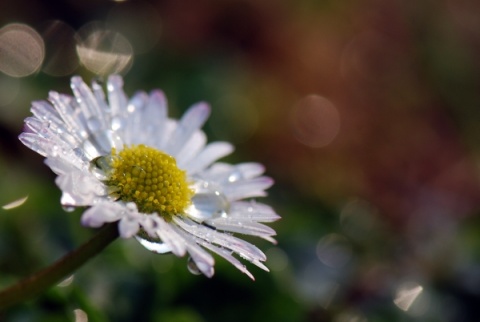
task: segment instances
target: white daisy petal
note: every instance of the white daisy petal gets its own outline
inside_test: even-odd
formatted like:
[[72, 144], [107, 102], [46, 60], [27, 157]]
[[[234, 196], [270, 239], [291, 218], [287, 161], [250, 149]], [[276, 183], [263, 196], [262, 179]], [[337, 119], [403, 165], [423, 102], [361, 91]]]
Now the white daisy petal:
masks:
[[50, 151], [51, 152], [53, 148], [53, 144], [50, 140], [43, 138], [36, 134], [24, 132], [19, 135], [19, 140], [25, 145], [34, 151], [40, 154], [45, 157], [51, 155]]
[[242, 272], [246, 274], [248, 276], [253, 280], [255, 280], [254, 276], [249, 272], [245, 265], [240, 262], [239, 260], [232, 256], [231, 251], [227, 250], [228, 249], [221, 248], [206, 242], [201, 242], [201, 245], [206, 248], [222, 257], [228, 261], [238, 269]]
[[119, 116], [126, 117], [127, 113], [127, 99], [125, 94], [122, 89], [123, 87], [123, 79], [117, 75], [113, 75], [109, 77], [107, 82], [108, 98], [112, 116]]
[[104, 186], [92, 175], [86, 175], [81, 171], [77, 169], [72, 169], [72, 171], [58, 176], [55, 181], [63, 193], [61, 204], [66, 207], [75, 206], [87, 206], [93, 204], [94, 200], [105, 192]]
[[[51, 133], [48, 133], [48, 130], [45, 130], [43, 135], [36, 133], [24, 132], [19, 135], [19, 140], [24, 144], [33, 150], [42, 155], [46, 157], [58, 157], [68, 159], [73, 163], [78, 165], [83, 161], [85, 161], [83, 153], [79, 153], [74, 149], [72, 150], [67, 143], [63, 142], [62, 140], [55, 137], [51, 137]], [[45, 138], [46, 135], [49, 138]]]
[[83, 115], [82, 116], [82, 111], [78, 109], [74, 109], [75, 105], [72, 97], [66, 95], [62, 95], [56, 92], [49, 92], [49, 99], [53, 104], [56, 110], [59, 114], [64, 122], [66, 127], [71, 135], [75, 136], [79, 142], [82, 142], [88, 138], [88, 134], [86, 126], [86, 122]]
[[145, 229], [150, 236], [161, 238], [162, 242], [169, 246], [171, 252], [178, 256], [183, 256], [186, 251], [186, 246], [184, 241], [182, 237], [164, 220], [160, 217], [156, 217], [150, 216], [148, 223], [143, 224]]
[[74, 96], [49, 92], [49, 102], [33, 101], [31, 109], [33, 115], [25, 120], [24, 132], [19, 136], [21, 142], [46, 158], [45, 163], [57, 174], [56, 183], [62, 191], [61, 203], [65, 208], [88, 207], [81, 217], [81, 223], [85, 226], [97, 228], [107, 223], [117, 222], [120, 237], [137, 239], [146, 249], [156, 253], [171, 252], [178, 256], [189, 255], [189, 270], [210, 277], [214, 274], [214, 259], [210, 253], [216, 253], [252, 279], [252, 275], [239, 259], [244, 259], [267, 271], [265, 254], [256, 246], [232, 235], [241, 234], [256, 236], [274, 243], [275, 230], [264, 224], [280, 218], [270, 206], [243, 199], [264, 196], [274, 180], [262, 175], [266, 171], [260, 163], [227, 164], [216, 161], [233, 152], [233, 146], [226, 142], [207, 143], [206, 135], [201, 129], [210, 114], [210, 107], [205, 103], [194, 104], [178, 121], [167, 117], [167, 101], [162, 91], [154, 90], [149, 94], [139, 91], [130, 99], [124, 94], [122, 77], [115, 75], [108, 77], [106, 95], [101, 85], [94, 81], [90, 89], [80, 77], [72, 77], [71, 86]]
[[248, 180], [236, 181], [229, 185], [225, 186], [224, 192], [227, 197], [230, 201], [234, 201], [247, 198], [256, 197], [261, 197], [266, 195], [264, 190], [268, 188], [273, 184], [273, 180], [268, 177], [259, 177], [252, 179]]
[[84, 170], [88, 163], [85, 159], [85, 156], [75, 154], [75, 151], [69, 151], [70, 153], [64, 157], [50, 157], [45, 160], [45, 164], [49, 166], [53, 172], [59, 175], [65, 174], [73, 171]]
[[195, 174], [208, 167], [212, 163], [220, 158], [230, 154], [233, 150], [233, 146], [226, 142], [214, 142], [207, 145], [198, 155], [185, 166], [186, 171], [191, 174]]
[[97, 145], [93, 143], [89, 140], [87, 140], [82, 143], [81, 148], [88, 157], [92, 160], [100, 156], [102, 156], [101, 149], [96, 146]]
[[167, 137], [166, 133], [167, 113], [167, 102], [164, 93], [159, 90], [155, 90], [150, 93], [148, 104], [141, 114], [143, 130], [140, 134], [144, 139], [143, 143], [150, 145], [162, 150]]
[[232, 203], [230, 209], [229, 216], [235, 218], [247, 218], [250, 220], [258, 222], [272, 222], [277, 220], [281, 218], [270, 206], [260, 203], [254, 202], [235, 201], [237, 202]]
[[[92, 92], [101, 110], [105, 111], [103, 118], [108, 120], [109, 118], [109, 113], [105, 113], [107, 112], [109, 108], [107, 104], [105, 94], [103, 89], [101, 85], [95, 80], [93, 80], [92, 83]], [[109, 122], [107, 122], [108, 126]]]
[[[33, 133], [37, 134], [37, 135], [47, 139], [52, 139], [52, 134], [47, 124], [39, 119], [34, 117], [27, 117], [25, 120], [25, 124], [27, 128], [28, 126], [29, 133]], [[54, 140], [57, 137], [53, 137]]]
[[[268, 272], [270, 271], [265, 265], [258, 260], [251, 260], [251, 262], [253, 264], [265, 271]], [[248, 257], [244, 257], [246, 260], [250, 260]], [[242, 257], [244, 256], [240, 255]]]
[[113, 148], [123, 148], [123, 140], [114, 130], [116, 129], [110, 129], [110, 114], [101, 108], [105, 106], [102, 103], [103, 99], [97, 99], [89, 88], [80, 77], [73, 77], [71, 83], [72, 90], [75, 96], [77, 104], [83, 118], [92, 143], [98, 149], [101, 154], [106, 154]]
[[196, 130], [198, 130], [204, 123], [208, 117], [210, 113], [210, 108], [207, 104], [202, 102], [194, 105], [187, 110], [179, 122], [175, 130], [172, 134], [167, 145], [165, 147], [165, 152], [171, 155], [176, 156], [180, 150], [190, 138]]
[[214, 182], [221, 182], [227, 177], [229, 173], [233, 171], [234, 167], [232, 165], [222, 162], [215, 162], [209, 167], [202, 171], [202, 176], [207, 180]]
[[137, 216], [130, 215], [126, 215], [121, 218], [119, 222], [119, 233], [121, 237], [126, 238], [130, 238], [134, 236], [138, 233], [140, 225]]
[[264, 173], [265, 169], [264, 169], [263, 165], [256, 163], [243, 163], [233, 166], [229, 164], [219, 162], [214, 164], [208, 169], [204, 171], [203, 176], [206, 180], [214, 182], [218, 182], [224, 184], [229, 184], [238, 181], [248, 179], [252, 179]]
[[230, 235], [216, 231], [206, 226], [200, 225], [190, 220], [179, 217], [174, 217], [173, 220], [180, 227], [191, 234], [208, 242], [213, 243], [232, 250], [250, 261], [258, 260], [262, 261], [266, 260], [265, 254], [262, 252], [255, 246], [245, 241]]
[[74, 94], [76, 98], [77, 102], [85, 117], [87, 121], [87, 126], [89, 127], [90, 131], [94, 133], [100, 130], [100, 129], [107, 130], [108, 128], [107, 118], [105, 116], [106, 114], [99, 102], [92, 92], [90, 88], [86, 85], [80, 77], [77, 76], [72, 78], [71, 83], [71, 87]]
[[214, 258], [210, 254], [205, 251], [195, 242], [192, 239], [188, 234], [177, 227], [173, 226], [174, 229], [178, 231], [178, 233], [184, 237], [185, 244], [187, 247], [188, 252], [192, 259], [195, 263], [198, 270], [208, 277], [212, 277], [214, 273]]
[[190, 139], [180, 151], [177, 155], [176, 158], [179, 168], [185, 168], [185, 165], [195, 157], [204, 147], [206, 143], [207, 139], [205, 133], [198, 131], [192, 135]]
[[73, 170], [74, 166], [69, 162], [60, 158], [56, 157], [52, 157], [45, 159], [44, 163], [50, 167], [50, 168], [55, 174], [60, 175], [67, 173]]
[[265, 167], [262, 165], [258, 163], [251, 162], [249, 163], [243, 163], [239, 164], [235, 167], [238, 172], [240, 173], [242, 178], [245, 179], [251, 179], [257, 177], [265, 172]]
[[48, 103], [44, 101], [33, 101], [32, 104], [31, 111], [33, 115], [41, 121], [45, 122], [49, 122], [59, 124], [63, 123], [62, 122], [61, 118], [57, 111]]
[[258, 236], [261, 238], [275, 245], [278, 243], [276, 239], [270, 236]]
[[32, 107], [31, 110], [35, 117], [29, 117], [25, 119], [25, 123], [31, 131], [36, 133], [45, 138], [54, 139], [65, 143], [71, 148], [77, 146], [80, 142], [75, 136], [71, 134], [69, 130], [55, 109], [49, 104], [43, 101], [37, 101], [32, 103]]
[[143, 111], [148, 103], [149, 98], [147, 94], [143, 92], [137, 92], [130, 100], [128, 104], [128, 111], [130, 116], [127, 118], [127, 122], [126, 127], [125, 136], [124, 140], [127, 145], [136, 144], [140, 144], [145, 142], [143, 135], [141, 135], [143, 131], [144, 121], [142, 117]]
[[275, 230], [274, 230], [268, 226], [252, 221], [247, 218], [218, 217], [220, 218], [208, 219], [204, 223], [216, 228], [216, 229], [239, 233], [243, 234], [259, 236], [271, 236], [275, 235]]
[[126, 208], [122, 204], [109, 202], [105, 202], [99, 203], [94, 205], [85, 211], [82, 216], [81, 221], [84, 226], [95, 227], [99, 227], [106, 223], [114, 222], [121, 219], [125, 214]]
[[206, 276], [210, 278], [214, 275], [214, 261], [211, 255], [196, 244], [192, 242], [188, 242], [188, 251], [192, 259], [195, 263], [197, 269]]
[[[69, 134], [67, 129], [64, 127], [63, 123], [49, 122], [48, 125], [41, 121], [37, 118], [33, 117], [29, 117], [25, 119], [25, 124], [31, 132], [36, 133], [41, 136], [45, 138], [52, 138], [56, 140], [60, 139], [62, 141], [71, 148], [77, 146], [79, 142], [75, 137]], [[58, 134], [62, 134], [60, 138], [58, 138]]]

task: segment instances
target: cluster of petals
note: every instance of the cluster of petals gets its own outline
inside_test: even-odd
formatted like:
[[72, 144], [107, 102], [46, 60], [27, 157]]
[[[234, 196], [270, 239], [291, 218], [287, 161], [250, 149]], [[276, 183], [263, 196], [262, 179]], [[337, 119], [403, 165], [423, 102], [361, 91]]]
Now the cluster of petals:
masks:
[[[274, 242], [275, 231], [265, 224], [280, 218], [271, 207], [251, 199], [267, 195], [264, 191], [272, 185], [272, 179], [263, 175], [264, 167], [257, 163], [244, 163], [233, 165], [217, 161], [233, 151], [233, 146], [227, 142], [208, 142], [201, 128], [210, 115], [210, 107], [205, 103], [198, 103], [189, 108], [178, 121], [167, 116], [167, 104], [164, 94], [157, 89], [149, 93], [141, 91], [129, 99], [123, 91], [123, 79], [114, 74], [107, 79], [106, 91], [95, 80], [89, 88], [79, 76], [71, 79], [72, 96], [50, 91], [48, 101], [36, 101], [32, 103], [31, 111], [33, 115], [25, 120], [25, 129], [19, 138], [28, 147], [46, 158], [45, 163], [57, 174], [56, 183], [62, 191], [61, 204], [66, 208], [87, 207], [80, 220], [84, 226], [99, 227], [107, 223], [118, 222], [119, 235], [124, 238], [135, 237], [145, 248], [158, 253], [171, 252], [178, 256], [189, 255], [196, 268], [210, 278], [214, 273], [214, 259], [211, 253], [216, 253], [253, 279], [252, 275], [238, 257], [250, 262], [263, 269], [268, 270], [263, 263], [266, 259], [265, 254], [254, 245], [238, 237], [238, 234], [252, 235]], [[112, 148], [118, 151], [125, 147], [140, 144], [148, 146], [174, 157], [179, 168], [185, 171], [194, 193], [189, 207], [167, 220], [160, 215], [141, 213], [134, 202], [126, 202], [112, 198], [105, 183], [105, 175], [91, 165], [97, 158], [111, 154]]]

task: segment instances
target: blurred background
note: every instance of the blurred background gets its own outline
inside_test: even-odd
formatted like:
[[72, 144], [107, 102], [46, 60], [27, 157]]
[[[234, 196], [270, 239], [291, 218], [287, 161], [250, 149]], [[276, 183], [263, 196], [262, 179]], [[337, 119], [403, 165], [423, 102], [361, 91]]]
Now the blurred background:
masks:
[[127, 95], [139, 90], [163, 89], [168, 97], [171, 116], [178, 117], [190, 105], [202, 99], [211, 103], [213, 112], [205, 128], [210, 140], [228, 140], [236, 144], [236, 152], [225, 160], [229, 162], [257, 161], [266, 165], [268, 174], [277, 182], [263, 201], [272, 205], [283, 218], [272, 225], [278, 232], [278, 246], [249, 238], [267, 254], [270, 274], [249, 266], [257, 281], [253, 282], [219, 257], [213, 279], [189, 274], [185, 258], [151, 254], [133, 240], [119, 240], [63, 282], [36, 298], [0, 314], [0, 321], [162, 321], [187, 322], [216, 321], [323, 321], [346, 322], [397, 321], [480, 321], [480, 178], [480, 2], [472, 0], [402, 1], [264, 0], [52, 1], [5, 0], [0, 3], [0, 279], [1, 288], [49, 264], [89, 239], [95, 232], [79, 225], [81, 209], [69, 214], [61, 208], [53, 174], [43, 163], [43, 158], [21, 145], [17, 138], [33, 100], [46, 99], [49, 90], [70, 94], [69, 77], [80, 74], [88, 82], [116, 72], [124, 76]]

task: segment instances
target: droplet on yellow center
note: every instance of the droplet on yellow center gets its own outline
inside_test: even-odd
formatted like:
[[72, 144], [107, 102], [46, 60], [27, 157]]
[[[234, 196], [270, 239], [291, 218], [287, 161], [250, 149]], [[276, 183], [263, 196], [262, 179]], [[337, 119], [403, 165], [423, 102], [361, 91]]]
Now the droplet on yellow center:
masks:
[[106, 183], [110, 188], [113, 194], [121, 200], [127, 202], [134, 202], [137, 206], [138, 210], [144, 213], [157, 213], [168, 220], [172, 215], [181, 213], [190, 203], [193, 192], [189, 187], [186, 177], [186, 173], [177, 167], [175, 159], [171, 156], [155, 149], [144, 145], [135, 145], [125, 148], [117, 153], [116, 149], [112, 149], [109, 168]]

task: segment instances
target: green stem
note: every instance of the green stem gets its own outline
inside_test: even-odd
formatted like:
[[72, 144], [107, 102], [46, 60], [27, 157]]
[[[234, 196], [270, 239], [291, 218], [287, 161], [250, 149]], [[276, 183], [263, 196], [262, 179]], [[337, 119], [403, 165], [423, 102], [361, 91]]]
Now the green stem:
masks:
[[0, 292], [0, 310], [12, 305], [22, 302], [36, 295], [51, 286], [63, 280], [84, 264], [91, 258], [99, 253], [118, 237], [118, 230], [117, 223], [111, 223], [102, 228], [95, 236], [77, 249], [71, 252], [50, 266], [24, 279]]

